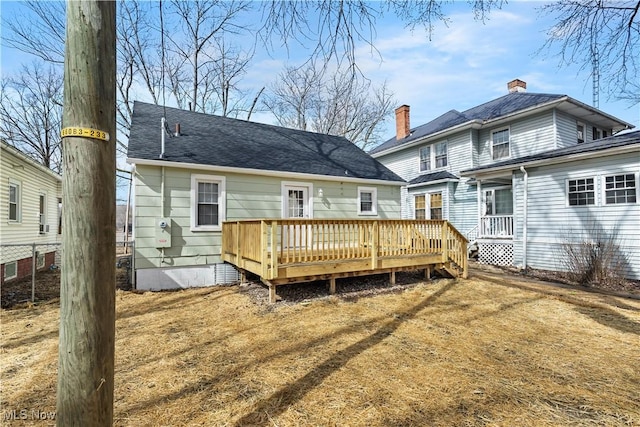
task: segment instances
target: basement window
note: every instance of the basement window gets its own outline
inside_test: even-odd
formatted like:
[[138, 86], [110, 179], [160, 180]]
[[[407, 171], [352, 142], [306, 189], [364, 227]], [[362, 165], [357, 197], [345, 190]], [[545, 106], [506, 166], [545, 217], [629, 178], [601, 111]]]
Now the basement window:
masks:
[[17, 277], [17, 261], [12, 261], [14, 262], [9, 262], [4, 264], [4, 278], [5, 280], [9, 280]]

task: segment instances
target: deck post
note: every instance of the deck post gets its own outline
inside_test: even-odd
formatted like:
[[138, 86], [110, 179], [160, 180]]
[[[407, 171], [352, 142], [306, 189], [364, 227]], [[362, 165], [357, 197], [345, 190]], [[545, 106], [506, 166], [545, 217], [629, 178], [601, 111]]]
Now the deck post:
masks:
[[242, 262], [241, 264], [242, 258], [240, 252], [240, 240], [241, 229], [240, 222], [236, 221], [235, 225], [236, 229], [236, 234], [235, 232], [236, 239], [235, 244], [235, 248], [236, 264], [240, 267], [242, 267]]
[[246, 270], [242, 269], [240, 271], [240, 282], [241, 284], [245, 284], [248, 283], [247, 279]]
[[427, 280], [431, 280], [432, 269], [431, 266], [427, 266], [425, 269], [425, 279]]
[[392, 270], [390, 273], [390, 283], [393, 287], [396, 283], [396, 274], [395, 270]]
[[372, 270], [376, 269], [378, 260], [377, 259], [378, 254], [379, 232], [378, 221], [374, 221], [372, 228], [372, 234], [371, 257], [371, 268]]
[[277, 236], [277, 221], [273, 220], [271, 223], [271, 272], [270, 279], [274, 279], [277, 277], [278, 261]]
[[447, 262], [448, 260], [448, 223], [445, 221], [443, 221], [442, 224], [441, 242], [442, 258], [442, 262], [443, 264]]
[[261, 220], [261, 235], [260, 239], [261, 251], [261, 275], [263, 278], [267, 278], [268, 270], [268, 246], [267, 224], [265, 220]]
[[272, 304], [277, 302], [276, 287], [277, 286], [273, 284], [269, 284], [268, 286], [269, 290], [269, 303], [271, 303]]
[[336, 279], [335, 277], [331, 277], [329, 280], [329, 293], [333, 295], [334, 294], [336, 293]]

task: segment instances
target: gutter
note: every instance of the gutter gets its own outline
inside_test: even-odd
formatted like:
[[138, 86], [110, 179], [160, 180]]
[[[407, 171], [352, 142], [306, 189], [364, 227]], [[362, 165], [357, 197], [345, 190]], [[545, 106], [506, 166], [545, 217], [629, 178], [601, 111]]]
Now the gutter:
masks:
[[382, 185], [407, 186], [407, 181], [390, 181], [378, 179], [374, 179], [360, 178], [345, 176], [320, 175], [308, 173], [291, 172], [268, 170], [253, 169], [223, 166], [206, 165], [193, 163], [177, 162], [171, 162], [164, 160], [153, 160], [137, 158], [129, 158], [125, 161], [129, 164], [163, 167], [172, 167], [182, 169], [191, 169], [221, 173], [234, 173], [239, 174], [265, 176], [281, 178], [314, 180], [342, 182], [365, 183]]

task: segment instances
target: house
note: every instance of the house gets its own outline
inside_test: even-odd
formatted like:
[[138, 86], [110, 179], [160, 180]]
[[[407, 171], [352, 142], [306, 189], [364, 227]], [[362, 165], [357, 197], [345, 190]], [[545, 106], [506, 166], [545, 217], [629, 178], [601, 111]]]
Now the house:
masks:
[[61, 213], [62, 183], [61, 176], [37, 162], [19, 150], [0, 139], [0, 205], [2, 206], [0, 226], [0, 277], [3, 282], [18, 279], [32, 274], [32, 264], [34, 249], [36, 253], [36, 269], [45, 269], [54, 264], [56, 251], [61, 240]]
[[640, 206], [638, 202], [638, 172], [640, 168], [640, 144], [637, 132], [618, 134], [632, 125], [565, 95], [530, 93], [526, 91], [526, 83], [517, 79], [508, 83], [508, 94], [462, 112], [452, 110], [429, 122], [414, 128], [410, 127], [408, 105], [396, 109], [396, 135], [369, 153], [409, 183], [402, 189], [402, 218], [446, 218], [478, 247], [479, 261], [489, 264], [564, 270], [562, 248], [594, 237], [594, 229], [600, 236], [618, 234], [626, 277], [640, 279]]
[[[224, 221], [264, 218], [363, 218], [400, 219], [400, 189], [406, 182], [345, 138], [302, 131], [137, 102], [133, 110], [127, 162], [134, 166], [134, 276], [137, 289], [163, 289], [209, 285], [236, 281], [239, 273], [221, 258], [222, 226]], [[172, 132], [168, 132], [166, 123], [171, 123]]]

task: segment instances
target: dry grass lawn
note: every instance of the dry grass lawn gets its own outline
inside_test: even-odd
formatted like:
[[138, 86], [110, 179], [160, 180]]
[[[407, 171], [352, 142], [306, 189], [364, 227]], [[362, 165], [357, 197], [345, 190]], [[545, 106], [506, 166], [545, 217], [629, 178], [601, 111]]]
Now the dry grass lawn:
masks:
[[[619, 426], [640, 425], [640, 301], [543, 285], [517, 278], [474, 272], [470, 280], [440, 280], [406, 287], [403, 291], [355, 298], [341, 296], [321, 298], [303, 304], [267, 306], [259, 303], [240, 287], [222, 287], [166, 293], [117, 293], [115, 424], [119, 426], [233, 426], [256, 425], [291, 426], [487, 426], [581, 426], [588, 425]], [[24, 409], [54, 410], [57, 362], [58, 306], [55, 302], [28, 308], [2, 311], [1, 350], [2, 412]], [[27, 421], [17, 425], [47, 425], [41, 421]]]

